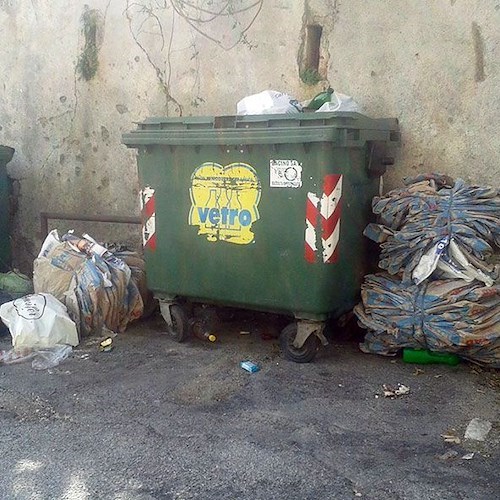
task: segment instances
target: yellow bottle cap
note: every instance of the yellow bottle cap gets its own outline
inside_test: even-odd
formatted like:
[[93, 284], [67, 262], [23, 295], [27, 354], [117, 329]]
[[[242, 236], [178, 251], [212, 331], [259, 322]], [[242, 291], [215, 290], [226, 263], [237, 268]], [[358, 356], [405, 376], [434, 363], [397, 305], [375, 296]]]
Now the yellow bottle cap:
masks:
[[211, 333], [208, 337], [208, 340], [211, 342], [215, 342], [216, 340], [216, 336], [212, 334]]

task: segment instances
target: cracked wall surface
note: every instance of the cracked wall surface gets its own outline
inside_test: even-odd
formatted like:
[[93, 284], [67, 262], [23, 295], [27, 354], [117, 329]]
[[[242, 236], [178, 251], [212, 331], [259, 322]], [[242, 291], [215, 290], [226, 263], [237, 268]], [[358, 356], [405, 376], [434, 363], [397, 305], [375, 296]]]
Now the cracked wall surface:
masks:
[[[0, 62], [3, 68], [0, 83], [0, 143], [17, 149], [8, 171], [15, 180], [17, 199], [13, 233], [16, 264], [27, 270], [41, 243], [39, 212], [58, 211], [88, 214], [138, 215], [138, 186], [134, 153], [120, 144], [121, 134], [149, 116], [234, 114], [238, 99], [268, 88], [285, 91], [304, 101], [329, 85], [354, 97], [370, 117], [399, 117], [402, 134], [402, 147], [385, 184], [392, 188], [402, 176], [432, 169], [477, 182], [498, 185], [500, 138], [500, 101], [498, 97], [500, 74], [500, 0], [425, 0], [402, 3], [397, 0], [264, 0], [260, 12], [255, 7], [192, 26], [173, 8], [183, 2], [152, 0], [89, 0], [84, 2], [27, 0], [0, 0]], [[320, 52], [320, 73], [324, 79], [313, 85], [306, 85], [299, 76], [307, 24], [318, 23], [323, 28]], [[138, 241], [138, 227], [96, 226], [91, 229], [98, 238]], [[82, 56], [91, 71], [82, 76]], [[242, 0], [232, 5], [251, 5], [257, 2]], [[203, 5], [207, 2], [192, 0], [192, 4]]]

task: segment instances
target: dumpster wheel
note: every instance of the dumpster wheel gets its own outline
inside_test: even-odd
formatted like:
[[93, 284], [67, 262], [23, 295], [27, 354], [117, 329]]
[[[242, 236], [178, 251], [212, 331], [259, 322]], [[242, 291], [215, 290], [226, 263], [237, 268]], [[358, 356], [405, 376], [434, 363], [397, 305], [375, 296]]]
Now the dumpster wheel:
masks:
[[296, 323], [291, 323], [282, 330], [280, 337], [280, 345], [286, 359], [300, 363], [307, 363], [312, 361], [316, 355], [320, 345], [320, 341], [317, 335], [313, 333], [307, 338], [302, 347], [298, 348], [293, 345], [298, 331], [298, 327]]
[[[167, 327], [166, 334], [173, 340], [177, 342], [184, 342], [189, 336], [190, 327], [188, 317], [183, 307], [177, 304], [161, 304], [161, 311]], [[165, 316], [163, 307], [169, 307], [171, 322], [171, 326], [168, 320]]]

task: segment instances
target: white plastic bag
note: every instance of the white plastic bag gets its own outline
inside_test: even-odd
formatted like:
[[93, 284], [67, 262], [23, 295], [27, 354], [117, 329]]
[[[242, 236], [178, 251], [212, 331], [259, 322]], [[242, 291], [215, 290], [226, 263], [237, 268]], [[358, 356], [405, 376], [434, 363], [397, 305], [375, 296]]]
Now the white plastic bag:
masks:
[[257, 94], [251, 95], [244, 98], [237, 103], [237, 115], [281, 114], [290, 114], [302, 112], [302, 105], [295, 99], [288, 94], [271, 90], [267, 90]]
[[5, 303], [0, 306], [0, 318], [8, 327], [10, 331], [14, 348], [25, 347], [36, 349], [52, 347], [58, 344], [68, 344], [75, 347], [79, 342], [78, 335], [75, 323], [70, 319], [65, 306], [50, 294], [40, 293], [25, 296], [10, 302]]
[[332, 94], [331, 101], [323, 104], [316, 112], [333, 112], [337, 111], [342, 112], [361, 112], [360, 108], [356, 101], [350, 96], [344, 94], [338, 93], [334, 91]]
[[475, 279], [482, 282], [489, 287], [493, 286], [494, 280], [489, 276], [473, 266], [453, 239], [445, 237], [427, 251], [420, 259], [412, 274], [413, 281], [418, 285], [430, 276], [436, 269], [440, 270], [445, 278], [454, 279], [462, 279], [470, 283]]
[[426, 252], [420, 259], [419, 262], [413, 271], [412, 276], [413, 281], [418, 285], [430, 276], [436, 269], [441, 256], [445, 251], [449, 243], [449, 237], [443, 238]]

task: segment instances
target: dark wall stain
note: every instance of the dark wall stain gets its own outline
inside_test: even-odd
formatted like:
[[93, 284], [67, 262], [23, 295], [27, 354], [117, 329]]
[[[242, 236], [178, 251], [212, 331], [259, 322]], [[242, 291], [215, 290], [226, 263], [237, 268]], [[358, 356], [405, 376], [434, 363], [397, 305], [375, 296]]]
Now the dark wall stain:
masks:
[[100, 11], [96, 9], [90, 9], [86, 5], [80, 20], [82, 25], [82, 31], [84, 38], [84, 47], [78, 59], [76, 68], [80, 78], [89, 81], [96, 76], [99, 65], [99, 52], [102, 45], [104, 30], [104, 19]]
[[309, 3], [309, 0], [304, 0], [304, 13], [302, 19], [302, 26], [300, 34], [300, 43], [297, 56], [297, 64], [301, 81], [307, 85], [315, 85], [327, 78], [327, 61], [325, 49], [328, 45], [328, 34], [332, 32], [338, 12], [337, 4], [338, 0], [331, 0], [332, 7], [328, 14], [316, 12]]
[[475, 81], [480, 82], [484, 81], [486, 77], [485, 73], [484, 50], [484, 42], [479, 25], [475, 22], [472, 22], [472, 38], [474, 50], [475, 58]]
[[101, 126], [101, 137], [104, 142], [108, 141], [110, 136], [110, 134], [108, 130], [105, 126]]
[[116, 107], [117, 111], [121, 114], [127, 113], [129, 111], [126, 105], [121, 104], [117, 104]]

